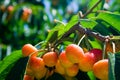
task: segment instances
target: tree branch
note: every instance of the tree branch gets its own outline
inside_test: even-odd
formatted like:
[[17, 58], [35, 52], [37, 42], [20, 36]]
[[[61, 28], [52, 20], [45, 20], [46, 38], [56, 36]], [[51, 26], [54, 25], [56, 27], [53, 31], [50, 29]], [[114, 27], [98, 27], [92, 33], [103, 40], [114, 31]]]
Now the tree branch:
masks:
[[92, 12], [95, 7], [96, 9], [96, 6], [103, 0], [98, 0], [100, 1], [96, 2], [96, 4], [90, 9], [82, 16], [80, 17], [82, 18], [86, 17], [88, 14]]
[[63, 35], [60, 39], [56, 40], [55, 45], [56, 43], [56, 46], [60, 44], [58, 43], [61, 43], [63, 39], [67, 37], [72, 33], [75, 31], [77, 31], [84, 35], [85, 33], [85, 35], [94, 37], [99, 40], [103, 42], [107, 41], [105, 40], [109, 41], [110, 40], [110, 36], [104, 36], [98, 33], [92, 31], [92, 30], [85, 28], [80, 25], [80, 22], [79, 22], [73, 26], [65, 33]]

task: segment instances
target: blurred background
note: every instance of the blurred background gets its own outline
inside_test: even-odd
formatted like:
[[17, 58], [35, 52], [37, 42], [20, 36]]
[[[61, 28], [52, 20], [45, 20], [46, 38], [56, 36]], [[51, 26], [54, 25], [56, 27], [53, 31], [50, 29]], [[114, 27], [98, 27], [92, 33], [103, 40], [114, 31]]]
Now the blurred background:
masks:
[[[9, 55], [12, 51], [16, 50], [21, 49], [22, 46], [27, 43], [30, 43], [34, 45], [41, 41], [45, 40], [49, 30], [53, 28], [56, 24], [54, 23], [54, 19], [60, 20], [60, 21], [64, 22], [68, 22], [73, 15], [78, 13], [78, 11], [82, 11], [84, 13], [87, 11], [88, 5], [91, 0], [0, 0], [0, 60], [2, 60], [5, 56]], [[106, 1], [104, 5], [104, 9], [107, 10], [114, 12], [120, 13], [120, 0], [106, 0]]]

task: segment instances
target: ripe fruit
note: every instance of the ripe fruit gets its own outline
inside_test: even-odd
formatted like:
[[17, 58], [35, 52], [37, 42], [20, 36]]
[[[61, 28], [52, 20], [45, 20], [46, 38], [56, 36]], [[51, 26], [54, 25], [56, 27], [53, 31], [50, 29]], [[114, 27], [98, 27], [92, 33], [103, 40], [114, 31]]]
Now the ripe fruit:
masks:
[[29, 75], [24, 75], [24, 79], [22, 80], [34, 80], [34, 77]]
[[32, 54], [29, 59], [29, 60], [28, 64], [33, 71], [43, 70], [45, 67], [45, 65], [42, 58], [38, 57], [33, 54]]
[[32, 69], [31, 69], [29, 65], [27, 65], [26, 69], [25, 73], [26, 72], [25, 74], [29, 75], [33, 75], [34, 74]]
[[65, 68], [61, 65], [59, 60], [58, 60], [55, 66], [55, 72], [60, 73], [58, 74], [64, 75], [65, 73]]
[[42, 58], [36, 56], [36, 54], [32, 54], [29, 59], [28, 65], [29, 65], [31, 70], [33, 71], [33, 76], [34, 74], [35, 78], [40, 79], [44, 77], [47, 71], [47, 67], [46, 69], [45, 66], [44, 62]]
[[66, 55], [69, 60], [73, 63], [77, 63], [84, 58], [84, 53], [82, 48], [75, 44], [71, 44], [67, 46], [65, 52], [66, 50]]
[[97, 62], [93, 65], [93, 71], [96, 77], [102, 80], [108, 80], [108, 59], [104, 59], [102, 60], [101, 60]]
[[14, 9], [14, 8], [11, 4], [10, 7], [9, 5], [7, 9], [10, 14]]
[[25, 57], [29, 56], [31, 53], [36, 52], [37, 52], [37, 48], [36, 48], [30, 44], [25, 44], [22, 48], [22, 55]]
[[79, 68], [77, 64], [74, 64], [70, 67], [65, 69], [67, 76], [73, 77], [77, 75]]
[[69, 67], [70, 67], [74, 64], [71, 62], [70, 62], [66, 56], [66, 54], [64, 50], [63, 52], [61, 52], [59, 56], [59, 60], [62, 66], [66, 68]]
[[96, 61], [95, 62], [95, 58], [94, 54], [90, 54], [88, 51], [86, 54], [85, 52], [85, 56], [79, 63], [79, 69], [82, 71], [86, 72], [92, 70], [93, 66]]
[[102, 58], [102, 50], [95, 48], [91, 50], [88, 52], [94, 54], [94, 55], [96, 59], [96, 61], [103, 59]]
[[51, 67], [55, 66], [57, 62], [58, 59], [57, 54], [56, 52], [47, 52], [47, 53], [43, 55], [43, 61], [44, 61], [46, 66]]
[[30, 15], [31, 13], [32, 15], [32, 10], [29, 8], [23, 8], [22, 20], [23, 19], [25, 21], [27, 21]]

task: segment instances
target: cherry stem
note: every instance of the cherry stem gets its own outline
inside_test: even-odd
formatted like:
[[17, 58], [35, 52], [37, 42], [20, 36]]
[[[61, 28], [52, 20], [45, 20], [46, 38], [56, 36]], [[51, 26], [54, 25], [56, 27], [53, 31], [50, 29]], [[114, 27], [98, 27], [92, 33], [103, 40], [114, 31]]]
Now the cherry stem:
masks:
[[112, 42], [113, 53], [117, 52], [115, 50], [115, 44], [116, 43]]
[[80, 44], [85, 37], [87, 35], [84, 34], [79, 41], [77, 45], [81, 45]]
[[108, 42], [108, 40], [106, 39], [103, 45], [103, 50], [102, 59], [105, 59], [106, 49], [106, 45]]
[[60, 21], [56, 19], [54, 19], [54, 22], [57, 23], [63, 24], [65, 27], [66, 24], [61, 21]]

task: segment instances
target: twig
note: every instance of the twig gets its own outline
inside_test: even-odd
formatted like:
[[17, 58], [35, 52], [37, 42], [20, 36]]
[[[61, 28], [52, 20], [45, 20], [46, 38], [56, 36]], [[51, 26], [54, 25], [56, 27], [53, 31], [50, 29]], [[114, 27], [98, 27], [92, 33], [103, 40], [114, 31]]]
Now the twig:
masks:
[[95, 7], [96, 9], [96, 6], [103, 0], [98, 0], [100, 1], [96, 2], [96, 4], [90, 9], [82, 16], [80, 17], [82, 18], [86, 17], [88, 14], [92, 12]]

